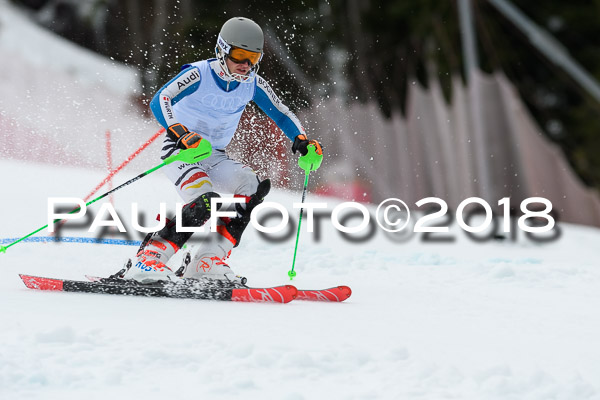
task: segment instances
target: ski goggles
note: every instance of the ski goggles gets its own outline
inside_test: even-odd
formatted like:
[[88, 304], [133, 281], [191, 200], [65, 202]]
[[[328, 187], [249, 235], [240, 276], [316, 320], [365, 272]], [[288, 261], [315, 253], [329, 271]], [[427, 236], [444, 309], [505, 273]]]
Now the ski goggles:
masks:
[[260, 61], [262, 57], [262, 53], [249, 51], [241, 48], [232, 47], [229, 52], [228, 58], [235, 63], [240, 64], [249, 61], [253, 67], [255, 65]]

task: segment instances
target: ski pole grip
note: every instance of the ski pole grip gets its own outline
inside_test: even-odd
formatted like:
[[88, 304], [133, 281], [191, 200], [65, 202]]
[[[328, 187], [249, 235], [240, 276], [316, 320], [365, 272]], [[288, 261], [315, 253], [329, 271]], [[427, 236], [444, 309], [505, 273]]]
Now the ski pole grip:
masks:
[[164, 161], [164, 165], [169, 164], [175, 161], [179, 161], [184, 163], [191, 164], [201, 161], [209, 157], [212, 153], [212, 146], [208, 140], [202, 139], [199, 143], [197, 147], [181, 150], [177, 153], [168, 157]]
[[308, 173], [317, 170], [320, 166], [322, 162], [323, 158], [323, 153], [319, 154], [316, 149], [316, 146], [310, 143], [307, 148], [307, 154], [298, 158], [298, 165], [304, 170]]

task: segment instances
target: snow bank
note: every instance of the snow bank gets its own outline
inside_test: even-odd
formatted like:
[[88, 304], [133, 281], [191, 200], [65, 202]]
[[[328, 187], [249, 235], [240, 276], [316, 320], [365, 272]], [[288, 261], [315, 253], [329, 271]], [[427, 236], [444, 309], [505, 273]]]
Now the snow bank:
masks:
[[[6, 0], [0, 0], [0, 53], [6, 56], [18, 56], [22, 62], [20, 66], [24, 71], [29, 71], [33, 68], [39, 68], [47, 71], [45, 78], [56, 72], [67, 72], [74, 82], [88, 86], [101, 85], [109, 88], [117, 94], [126, 96], [132, 94], [139, 86], [139, 80], [136, 69], [110, 60], [54, 34], [49, 31], [34, 24]], [[54, 80], [48, 79], [48, 84], [52, 85]], [[8, 64], [9, 57], [2, 62]]]
[[[78, 46], [35, 25], [5, 0], [0, 0], [0, 84], [3, 90], [0, 99], [0, 157], [25, 160], [36, 160], [51, 164], [74, 165], [96, 168], [106, 168], [105, 133], [110, 130], [112, 138], [112, 157], [115, 163], [123, 161], [141, 145], [147, 141], [160, 127], [153, 119], [145, 118], [141, 106], [133, 99], [139, 89], [137, 69], [110, 60]], [[155, 165], [160, 145], [160, 139], [130, 165], [137, 170]]]

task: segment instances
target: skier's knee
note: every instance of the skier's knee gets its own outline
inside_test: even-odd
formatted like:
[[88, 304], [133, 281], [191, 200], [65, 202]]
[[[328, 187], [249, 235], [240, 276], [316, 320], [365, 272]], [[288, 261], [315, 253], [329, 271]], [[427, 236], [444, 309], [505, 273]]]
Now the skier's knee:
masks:
[[262, 183], [254, 171], [249, 168], [243, 168], [240, 172], [235, 179], [235, 188], [234, 193], [241, 195], [250, 196], [256, 192], [258, 186]]
[[238, 247], [242, 235], [247, 226], [250, 221], [252, 211], [260, 204], [264, 201], [264, 199], [269, 192], [271, 187], [270, 180], [266, 179], [259, 183], [255, 193], [248, 198], [245, 208], [238, 210], [240, 215], [227, 223], [225, 227], [233, 242], [235, 247]]

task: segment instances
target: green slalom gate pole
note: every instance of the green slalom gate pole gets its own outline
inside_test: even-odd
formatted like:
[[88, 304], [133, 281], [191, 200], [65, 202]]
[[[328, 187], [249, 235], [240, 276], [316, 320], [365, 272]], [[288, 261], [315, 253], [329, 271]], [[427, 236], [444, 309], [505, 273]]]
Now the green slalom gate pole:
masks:
[[[176, 161], [192, 164], [202, 160], [208, 157], [212, 154], [212, 145], [206, 140], [201, 140], [198, 147], [183, 150], [167, 158], [160, 164], [144, 172], [115, 188], [99, 196], [85, 204], [86, 207], [124, 187], [129, 185], [140, 179], [169, 164]], [[0, 246], [0, 253], [5, 253], [7, 249], [48, 227], [48, 224], [5, 246]], [[79, 211], [81, 208], [79, 207], [68, 213], [72, 214]], [[62, 221], [64, 219], [55, 219], [52, 224]]]
[[[310, 172], [318, 169], [322, 163], [323, 155], [316, 152], [316, 147], [313, 145], [309, 145], [307, 154], [299, 158], [298, 161], [299, 166], [305, 171], [305, 175], [302, 198], [302, 203], [304, 203], [307, 195], [309, 178]], [[301, 207], [299, 215], [298, 226], [295, 244], [293, 259], [291, 270], [287, 271], [291, 281], [297, 274], [295, 268], [296, 259], [299, 241], [303, 211], [303, 207]]]

